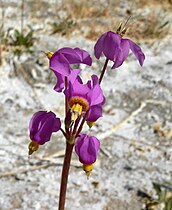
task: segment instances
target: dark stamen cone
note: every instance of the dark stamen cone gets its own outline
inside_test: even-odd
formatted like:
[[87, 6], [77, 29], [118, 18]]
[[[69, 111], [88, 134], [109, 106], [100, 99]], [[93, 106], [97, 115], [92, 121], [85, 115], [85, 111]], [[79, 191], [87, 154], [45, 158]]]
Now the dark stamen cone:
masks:
[[28, 154], [30, 155], [34, 152], [38, 150], [39, 146], [38, 144], [33, 141], [31, 141], [28, 147], [29, 151]]
[[86, 175], [88, 179], [90, 175], [92, 170], [93, 170], [94, 166], [95, 165], [91, 164], [87, 165], [88, 164], [83, 164], [83, 167], [82, 167], [86, 174]]

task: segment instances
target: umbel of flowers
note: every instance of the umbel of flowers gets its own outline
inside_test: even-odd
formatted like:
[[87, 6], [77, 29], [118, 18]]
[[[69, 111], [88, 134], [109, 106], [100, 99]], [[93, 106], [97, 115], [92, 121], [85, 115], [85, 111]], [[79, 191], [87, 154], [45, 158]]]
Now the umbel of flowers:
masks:
[[92, 62], [92, 59], [88, 52], [82, 49], [65, 47], [60, 49], [55, 52], [50, 52], [46, 53], [49, 60], [49, 65], [50, 69], [54, 74], [57, 79], [54, 89], [58, 94], [64, 94], [65, 102], [65, 106], [64, 127], [61, 123], [61, 120], [52, 111], [48, 112], [45, 110], [36, 112], [32, 117], [29, 124], [30, 137], [31, 141], [29, 145], [29, 155], [38, 150], [39, 147], [50, 141], [52, 134], [61, 131], [64, 136], [66, 147], [61, 180], [61, 184], [59, 200], [59, 210], [64, 210], [68, 176], [72, 152], [74, 147], [80, 161], [87, 176], [89, 176], [94, 164], [96, 161], [100, 145], [100, 141], [94, 136], [84, 134], [82, 130], [85, 122], [91, 127], [102, 115], [102, 111], [105, 100], [101, 86], [101, 82], [107, 69], [107, 65], [110, 60], [112, 63], [112, 70], [120, 67], [127, 58], [131, 50], [142, 67], [145, 57], [145, 56], [140, 47], [130, 39], [124, 39], [123, 36], [127, 30], [120, 27], [116, 32], [108, 31], [101, 36], [97, 41], [94, 47], [94, 56], [98, 59], [103, 55], [106, 59], [103, 67], [100, 73], [100, 76], [96, 75], [92, 75], [90, 79], [84, 84], [80, 75], [81, 69], [73, 69], [70, 64], [83, 64], [91, 66]]

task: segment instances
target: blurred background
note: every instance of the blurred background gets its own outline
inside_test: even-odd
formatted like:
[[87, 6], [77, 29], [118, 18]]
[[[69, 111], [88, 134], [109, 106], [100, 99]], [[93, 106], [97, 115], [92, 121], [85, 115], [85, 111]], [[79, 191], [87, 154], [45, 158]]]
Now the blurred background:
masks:
[[28, 148], [29, 141], [28, 124], [32, 115], [39, 110], [53, 110], [59, 117], [63, 118], [64, 109], [62, 105], [64, 101], [63, 94], [58, 94], [53, 90], [56, 80], [48, 65], [48, 61], [43, 51], [56, 51], [62, 47], [79, 47], [85, 49], [92, 55], [93, 63], [91, 68], [84, 65], [78, 65], [82, 70], [82, 76], [86, 82], [94, 72], [99, 75], [104, 63], [104, 56], [98, 62], [94, 56], [94, 44], [101, 34], [109, 30], [116, 31], [120, 23], [125, 23], [128, 17], [132, 16], [127, 25], [128, 30], [125, 36], [140, 45], [146, 56], [145, 65], [141, 68], [132, 54], [118, 70], [111, 70], [111, 64], [109, 64], [102, 86], [106, 101], [103, 118], [99, 119], [95, 126], [89, 131], [87, 127], [83, 128], [90, 135], [95, 135], [101, 140], [101, 148], [95, 168], [88, 181], [74, 152], [73, 156], [67, 194], [66, 210], [172, 210], [172, 96], [172, 0], [135, 0], [131, 1], [123, 0], [36, 0], [0, 0], [0, 7], [0, 152], [0, 210], [57, 210], [61, 171], [64, 154], [64, 138], [60, 133], [54, 134], [51, 141], [43, 146], [28, 159]]

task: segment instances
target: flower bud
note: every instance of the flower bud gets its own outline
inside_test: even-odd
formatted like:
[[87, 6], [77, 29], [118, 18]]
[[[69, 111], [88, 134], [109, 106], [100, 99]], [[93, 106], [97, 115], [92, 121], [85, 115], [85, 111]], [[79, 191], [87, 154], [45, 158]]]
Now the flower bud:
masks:
[[31, 119], [29, 124], [30, 138], [32, 142], [29, 145], [29, 155], [31, 154], [38, 149], [39, 145], [42, 145], [49, 141], [53, 132], [57, 132], [60, 128], [61, 127], [61, 123], [59, 118], [56, 118], [56, 116], [53, 112], [39, 111], [40, 112], [36, 112]]
[[96, 160], [98, 151], [100, 146], [100, 142], [99, 141], [96, 137], [92, 136], [89, 136], [85, 134], [81, 134], [77, 141], [75, 145], [75, 150], [78, 156], [79, 156], [79, 160], [82, 164], [83, 162], [83, 169], [86, 173], [87, 176], [89, 176], [91, 171], [93, 168], [93, 164]]

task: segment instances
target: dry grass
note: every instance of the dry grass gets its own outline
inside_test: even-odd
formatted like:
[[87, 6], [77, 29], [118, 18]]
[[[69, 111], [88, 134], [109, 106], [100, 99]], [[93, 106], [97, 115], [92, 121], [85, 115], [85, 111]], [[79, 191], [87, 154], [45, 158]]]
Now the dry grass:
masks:
[[[88, 1], [84, 0], [81, 1], [77, 0], [64, 0], [61, 6], [60, 10], [66, 12], [68, 20], [73, 20], [76, 24], [74, 30], [76, 30], [88, 39], [95, 40], [103, 33], [106, 31], [111, 30], [115, 31], [117, 28], [120, 22], [125, 22], [128, 16], [130, 15], [132, 16], [131, 20], [127, 26], [131, 29], [126, 32], [129, 37], [135, 37], [135, 39], [140, 39], [149, 40], [160, 39], [167, 35], [170, 30], [168, 17], [168, 13], [170, 14], [171, 9], [172, 5], [170, 4], [172, 0], [150, 0], [149, 3], [145, 0], [138, 1], [136, 0], [131, 2], [124, 6], [120, 0], [116, 1], [111, 0], [107, 0], [107, 4], [101, 4], [99, 1], [93, 0]], [[67, 35], [69, 30], [67, 26], [65, 30], [63, 27], [63, 34]], [[154, 9], [155, 13], [152, 13], [152, 9]], [[145, 13], [148, 8], [149, 12]], [[84, 30], [85, 27], [88, 30]]]
[[100, 2], [96, 1], [90, 1], [84, 0], [80, 1], [76, 0], [64, 0], [63, 3], [62, 8], [67, 11], [69, 17], [73, 19], [80, 19], [96, 17], [108, 16], [108, 11], [106, 6], [100, 4]]
[[171, 6], [172, 6], [172, 0], [148, 0], [150, 1], [144, 0], [137, 0], [136, 3], [138, 7], [152, 6], [153, 4], [153, 6], [157, 5], [161, 5], [162, 7], [166, 7], [167, 8]]

